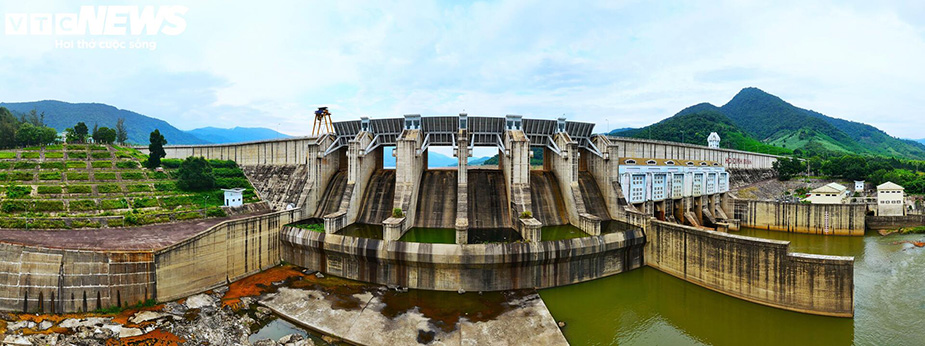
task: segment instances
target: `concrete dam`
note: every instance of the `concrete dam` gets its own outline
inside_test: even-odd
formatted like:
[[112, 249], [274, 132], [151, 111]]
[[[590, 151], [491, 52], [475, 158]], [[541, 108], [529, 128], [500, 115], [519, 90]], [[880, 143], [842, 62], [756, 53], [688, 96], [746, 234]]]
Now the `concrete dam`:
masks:
[[[759, 208], [739, 208], [746, 203], [728, 195], [729, 187], [768, 177], [775, 156], [692, 145], [595, 135], [591, 123], [519, 117], [479, 117], [462, 114], [455, 116], [406, 115], [400, 118], [351, 120], [334, 123], [334, 132], [320, 136], [220, 145], [165, 146], [168, 158], [202, 157], [236, 161], [275, 212], [216, 225], [171, 246], [145, 250], [152, 257], [140, 295], [153, 296], [162, 301], [205, 290], [284, 261], [332, 275], [369, 282], [420, 289], [481, 291], [552, 287], [596, 279], [648, 265], [679, 278], [732, 296], [774, 307], [822, 315], [845, 316], [853, 315], [853, 258], [790, 254], [787, 244], [726, 234], [746, 222], [758, 224], [770, 219], [757, 215]], [[427, 169], [427, 151], [436, 146], [451, 147], [458, 162], [455, 169]], [[468, 160], [474, 147], [490, 147], [498, 151], [498, 166], [469, 167]], [[530, 166], [533, 149], [543, 150], [543, 166]], [[296, 227], [304, 222], [323, 223], [323, 232]], [[383, 168], [383, 155], [395, 155], [396, 169]], [[774, 219], [775, 227], [787, 227], [787, 220]], [[566, 227], [567, 238], [552, 227]], [[364, 236], [351, 231], [364, 226]], [[854, 220], [843, 227], [858, 227]]]

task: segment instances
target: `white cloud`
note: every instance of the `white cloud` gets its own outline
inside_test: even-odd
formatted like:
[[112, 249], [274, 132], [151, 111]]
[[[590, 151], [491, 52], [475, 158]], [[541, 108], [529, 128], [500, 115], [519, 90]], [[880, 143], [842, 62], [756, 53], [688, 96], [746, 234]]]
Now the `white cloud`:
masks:
[[[103, 102], [167, 120], [182, 129], [204, 126], [279, 126], [285, 133], [310, 133], [312, 108], [329, 104], [337, 119], [396, 116], [407, 113], [454, 114], [465, 110], [471, 114], [501, 115], [510, 113], [548, 117], [565, 114], [572, 119], [597, 122], [600, 129], [647, 125], [698, 102], [725, 103], [742, 87], [757, 86], [799, 106], [834, 116], [870, 123], [900, 137], [925, 137], [919, 131], [925, 123], [919, 112], [925, 80], [925, 7], [906, 3], [793, 2], [789, 4], [740, 2], [704, 3], [601, 2], [597, 3], [507, 1], [464, 4], [411, 1], [380, 3], [277, 1], [267, 3], [201, 2], [188, 5], [186, 32], [175, 37], [158, 36], [156, 51], [54, 50], [53, 38], [0, 36], [0, 96], [6, 101], [57, 99], [73, 102]], [[63, 2], [0, 4], [0, 12], [74, 11], [78, 6]]]

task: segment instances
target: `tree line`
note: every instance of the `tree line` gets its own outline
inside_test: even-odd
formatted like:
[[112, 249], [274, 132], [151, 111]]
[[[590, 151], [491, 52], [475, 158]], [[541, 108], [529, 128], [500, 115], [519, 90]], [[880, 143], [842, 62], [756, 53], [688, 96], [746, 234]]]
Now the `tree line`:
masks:
[[0, 107], [0, 149], [52, 144], [61, 142], [62, 139], [70, 143], [86, 143], [88, 138], [92, 138], [95, 143], [106, 144], [118, 143], [123, 144], [127, 141], [128, 135], [124, 117], [118, 119], [115, 128], [101, 127], [95, 124], [91, 134], [85, 122], [79, 122], [73, 127], [66, 129], [65, 138], [59, 138], [58, 132], [53, 128], [44, 125], [45, 112], [39, 113], [34, 109], [29, 112], [18, 117], [4, 107]]
[[811, 176], [821, 176], [854, 180], [862, 180], [877, 185], [890, 181], [905, 187], [907, 193], [925, 193], [925, 167], [925, 161], [902, 159], [891, 157], [869, 156], [846, 154], [845, 155], [815, 156], [801, 159], [795, 157], [781, 158], [772, 165], [780, 180], [788, 180], [794, 177], [806, 175]]

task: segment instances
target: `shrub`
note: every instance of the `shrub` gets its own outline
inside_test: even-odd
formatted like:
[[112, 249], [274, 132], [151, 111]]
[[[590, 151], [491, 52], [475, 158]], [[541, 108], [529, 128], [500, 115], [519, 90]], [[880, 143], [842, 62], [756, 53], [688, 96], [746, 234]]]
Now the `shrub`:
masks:
[[10, 162], [6, 162], [0, 161], [0, 169], [8, 169], [13, 166], [12, 165]]
[[111, 168], [112, 166], [112, 162], [110, 161], [95, 161], [91, 162], [91, 167], [94, 168]]
[[122, 219], [108, 219], [107, 221], [107, 225], [110, 227], [122, 227], [124, 224], [124, 220]]
[[54, 162], [44, 162], [40, 164], [40, 168], [43, 169], [64, 169], [65, 167], [65, 163], [61, 161], [56, 161]]
[[250, 183], [246, 178], [242, 177], [236, 177], [232, 178], [215, 178], [215, 187], [228, 189], [233, 188], [245, 188], [250, 187]]
[[234, 168], [217, 168], [213, 167], [213, 174], [217, 177], [224, 177], [228, 178], [239, 177], [244, 177], [244, 173], [240, 169]]
[[211, 207], [206, 210], [206, 216], [209, 217], [226, 217], [227, 215], [224, 210], [218, 207]]
[[81, 211], [94, 210], [98, 209], [97, 204], [94, 200], [73, 200], [69, 202], [69, 207], [70, 211]]
[[50, 212], [63, 211], [65, 210], [63, 201], [46, 201], [40, 200], [34, 202], [33, 210], [40, 212]]
[[171, 168], [171, 169], [175, 168], [179, 168], [181, 163], [183, 162], [183, 160], [177, 159], [162, 159], [161, 162], [161, 166], [165, 168], [166, 169]]
[[124, 161], [119, 161], [115, 164], [117, 168], [126, 169], [131, 169], [138, 168], [139, 164], [135, 161], [122, 160]]
[[58, 194], [62, 193], [62, 188], [61, 186], [49, 185], [40, 185], [37, 190], [38, 194]]
[[92, 190], [91, 186], [87, 185], [68, 185], [67, 188], [67, 192], [72, 194], [85, 193], [90, 193], [93, 191]]
[[40, 153], [38, 152], [22, 152], [21, 154], [21, 158], [24, 159], [36, 159], [40, 158]]
[[176, 191], [177, 187], [175, 183], [171, 182], [161, 182], [159, 183], [155, 183], [154, 186], [155, 190], [161, 192]]
[[122, 172], [121, 175], [122, 179], [127, 180], [142, 180], [146, 179], [143, 172]]
[[122, 191], [121, 187], [119, 185], [113, 184], [99, 184], [101, 185], [97, 185], [97, 189], [98, 193], [121, 193]]
[[317, 223], [306, 224], [304, 223], [300, 223], [298, 224], [291, 224], [287, 226], [289, 226], [302, 229], [310, 230], [315, 232], [324, 233], [324, 228], [323, 224]]
[[4, 172], [0, 172], [0, 181], [5, 181], [9, 180], [9, 174]]
[[66, 166], [66, 168], [86, 168], [87, 166], [86, 162], [84, 161], [67, 161]]
[[237, 165], [234, 161], [230, 160], [208, 160], [210, 164], [212, 167], [225, 168], [237, 168]]
[[15, 152], [7, 151], [4, 151], [0, 152], [0, 159], [11, 159], [16, 158], [16, 154]]
[[33, 169], [37, 167], [38, 165], [37, 163], [25, 161], [19, 161], [15, 163], [13, 168], [16, 169]]
[[116, 174], [113, 172], [97, 172], [99, 173], [94, 173], [94, 178], [97, 180], [116, 180]]
[[10, 173], [10, 179], [16, 181], [29, 181], [33, 180], [34, 176], [35, 175], [31, 172], [15, 171]]
[[22, 219], [6, 218], [0, 218], [0, 228], [17, 228], [21, 229], [26, 227], [26, 221]]
[[140, 198], [134, 198], [132, 202], [132, 207], [134, 208], [157, 207], [158, 203], [156, 198], [152, 198], [142, 197]]
[[146, 184], [136, 184], [132, 185], [128, 185], [127, 188], [129, 192], [150, 192], [151, 190], [150, 186]]
[[199, 191], [211, 189], [215, 186], [215, 179], [212, 173], [212, 168], [208, 161], [201, 157], [189, 157], [182, 162], [179, 168], [177, 185], [181, 190], [190, 191]]
[[2, 207], [0, 207], [4, 213], [24, 212], [31, 208], [32, 203], [28, 201], [14, 200], [7, 200], [2, 203]]
[[161, 203], [166, 207], [174, 207], [182, 205], [192, 205], [192, 202], [188, 196], [173, 196], [161, 198]]
[[40, 172], [39, 175], [39, 179], [42, 180], [61, 180], [62, 176], [60, 172], [54, 171], [56, 172]]
[[109, 150], [104, 146], [96, 145], [91, 145], [90, 148], [90, 150], [95, 151], [105, 151]]
[[84, 181], [89, 180], [89, 174], [85, 172], [67, 172], [65, 175], [68, 181]]
[[521, 213], [520, 216], [521, 219], [525, 219], [532, 218], [533, 216], [531, 211], [525, 211]]
[[47, 159], [54, 158], [62, 158], [64, 157], [63, 152], [46, 152], [45, 154], [45, 158]]
[[27, 228], [46, 229], [63, 229], [67, 228], [66, 223], [61, 220], [52, 220], [38, 219], [28, 224]]
[[95, 159], [112, 158], [112, 155], [108, 152], [92, 152], [91, 155], [92, 158]]
[[98, 228], [101, 226], [100, 222], [96, 221], [82, 220], [73, 220], [71, 223], [71, 228]]
[[16, 199], [26, 197], [30, 195], [32, 190], [30, 186], [10, 185], [5, 188], [7, 198]]
[[87, 153], [85, 152], [76, 152], [68, 151], [67, 154], [68, 158], [71, 159], [86, 159], [87, 157]]
[[117, 200], [102, 200], [100, 204], [100, 209], [106, 210], [117, 209], [128, 208], [128, 203], [123, 199], [119, 199]]
[[404, 217], [403, 212], [401, 208], [394, 208], [392, 211], [392, 217], [394, 217], [399, 218]]

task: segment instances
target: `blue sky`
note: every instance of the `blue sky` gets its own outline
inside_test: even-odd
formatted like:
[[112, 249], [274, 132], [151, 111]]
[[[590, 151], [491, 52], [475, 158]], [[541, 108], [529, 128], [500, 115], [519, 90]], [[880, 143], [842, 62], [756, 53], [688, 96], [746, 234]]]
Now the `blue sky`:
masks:
[[[127, 36], [0, 35], [0, 101], [54, 99], [72, 102], [101, 102], [169, 121], [179, 128], [261, 126], [296, 135], [309, 133], [313, 108], [329, 105], [337, 121], [365, 116], [393, 117], [408, 113], [495, 115], [514, 114], [551, 118], [565, 114], [569, 119], [597, 122], [597, 129], [644, 126], [699, 102], [725, 103], [743, 87], [756, 86], [799, 106], [837, 117], [873, 124], [898, 137], [925, 138], [922, 106], [925, 96], [925, 6], [922, 2], [812, 1], [777, 2], [721, 1], [673, 2], [604, 1], [600, 2], [500, 1], [468, 3], [415, 1], [348, 2], [344, 1], [276, 1], [254, 2], [197, 1], [184, 4], [186, 28], [180, 35]], [[0, 13], [78, 12], [81, 5], [174, 5], [182, 2], [6, 1], [0, 3]], [[56, 49], [55, 40], [149, 40], [158, 43], [155, 50]]]

